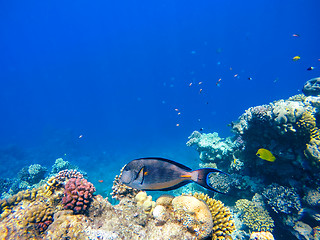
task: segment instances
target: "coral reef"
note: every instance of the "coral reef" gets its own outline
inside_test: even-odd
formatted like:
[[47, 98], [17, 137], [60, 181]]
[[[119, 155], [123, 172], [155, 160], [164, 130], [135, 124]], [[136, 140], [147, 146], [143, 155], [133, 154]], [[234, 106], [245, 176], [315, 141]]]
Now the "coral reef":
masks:
[[294, 190], [293, 188], [288, 188], [276, 184], [272, 184], [264, 190], [262, 194], [267, 200], [267, 202], [276, 213], [280, 213], [279, 212], [287, 214], [300, 211], [301, 207], [300, 199], [298, 195]]
[[218, 162], [221, 160], [229, 157], [232, 156], [233, 146], [233, 142], [228, 138], [224, 140], [218, 136], [218, 133], [201, 134], [200, 132], [196, 131], [194, 131], [189, 137], [189, 141], [187, 142], [187, 146], [195, 146], [200, 155], [200, 160], [205, 162], [210, 161], [214, 162]]
[[116, 176], [113, 183], [111, 196], [117, 200], [122, 200], [120, 199], [127, 197], [132, 198], [140, 191], [136, 189], [134, 189], [123, 184], [120, 181], [121, 174], [123, 169], [122, 168], [120, 175], [116, 175]]
[[67, 179], [74, 178], [80, 178], [80, 179], [84, 177], [81, 173], [74, 169], [73, 170], [65, 169], [66, 170], [62, 170], [54, 177], [61, 181], [63, 181]]
[[153, 200], [152, 202], [152, 196], [148, 196], [146, 192], [144, 191], [140, 191], [135, 197], [135, 201], [136, 201], [138, 206], [142, 206], [143, 210], [147, 213], [151, 213], [153, 210], [156, 204]]
[[54, 174], [55, 174], [63, 170], [74, 169], [78, 170], [78, 167], [77, 167], [73, 165], [68, 161], [63, 160], [63, 158], [58, 158], [57, 160], [56, 158], [54, 165], [52, 167], [51, 173]]
[[273, 233], [267, 232], [252, 232], [250, 236], [250, 240], [274, 240], [274, 238], [272, 234]]
[[207, 195], [202, 193], [194, 193], [193, 196], [198, 199], [204, 201], [208, 206], [211, 213], [212, 218], [213, 222], [212, 233], [212, 239], [225, 239], [230, 236], [233, 231], [235, 230], [235, 226], [233, 221], [232, 220], [232, 216], [229, 209], [226, 207], [224, 205], [221, 201], [211, 198]]
[[173, 199], [172, 203], [175, 215], [178, 221], [182, 222], [183, 225], [190, 231], [195, 233], [198, 239], [203, 239], [207, 237], [211, 234], [213, 227], [213, 221], [209, 207], [202, 201], [197, 199], [196, 197], [190, 196], [184, 195], [186, 196], [180, 196]]
[[[71, 210], [66, 210], [62, 200], [64, 194], [68, 189], [68, 194], [78, 188], [77, 197], [81, 190], [90, 192], [94, 188], [83, 178], [70, 178], [65, 185], [56, 177], [52, 177], [47, 183], [37, 189], [20, 192], [10, 200], [1, 200], [2, 213], [6, 207], [10, 205], [10, 210], [0, 222], [0, 239], [7, 239], [96, 239], [203, 239], [210, 236], [214, 229], [218, 237], [213, 239], [226, 239], [230, 235], [224, 235], [233, 229], [230, 212], [221, 203], [201, 194], [196, 194], [197, 198], [193, 196], [179, 196], [175, 198], [169, 195], [163, 195], [157, 199], [157, 205], [150, 216], [142, 206], [147, 202], [152, 202], [144, 191], [133, 197], [129, 191], [127, 196], [121, 196], [119, 204], [113, 206], [99, 195], [91, 197], [91, 204], [87, 207], [85, 215]], [[79, 186], [86, 186], [80, 190]], [[219, 230], [215, 229], [218, 225]]]
[[95, 191], [95, 188], [92, 183], [88, 182], [86, 179], [80, 178], [72, 178], [67, 181], [67, 182], [65, 186], [64, 196], [62, 200], [65, 209], [71, 209], [76, 214], [83, 213], [87, 210], [92, 199], [92, 195]]
[[306, 192], [306, 194], [304, 198], [303, 199], [305, 203], [311, 207], [320, 207], [320, 192], [318, 190], [312, 189], [308, 189]]
[[246, 199], [241, 199], [236, 202], [236, 206], [235, 207], [239, 213], [239, 216], [242, 222], [253, 231], [267, 231], [271, 232], [273, 231], [274, 223], [273, 219], [270, 216], [267, 211], [257, 206], [252, 202]]
[[34, 164], [27, 167], [22, 168], [18, 174], [18, 178], [22, 181], [24, 181], [31, 185], [39, 182], [43, 179], [46, 172], [47, 172], [47, 168], [42, 166], [38, 164]]

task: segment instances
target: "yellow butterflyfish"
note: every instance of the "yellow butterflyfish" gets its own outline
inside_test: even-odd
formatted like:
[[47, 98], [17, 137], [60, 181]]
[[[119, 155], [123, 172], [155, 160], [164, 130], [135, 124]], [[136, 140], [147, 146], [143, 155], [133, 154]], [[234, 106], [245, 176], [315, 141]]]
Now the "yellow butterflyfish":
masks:
[[300, 60], [300, 56], [296, 56], [292, 58], [293, 61], [297, 61]]
[[262, 159], [267, 161], [274, 162], [276, 158], [273, 155], [270, 151], [266, 149], [261, 148], [257, 151], [256, 155]]

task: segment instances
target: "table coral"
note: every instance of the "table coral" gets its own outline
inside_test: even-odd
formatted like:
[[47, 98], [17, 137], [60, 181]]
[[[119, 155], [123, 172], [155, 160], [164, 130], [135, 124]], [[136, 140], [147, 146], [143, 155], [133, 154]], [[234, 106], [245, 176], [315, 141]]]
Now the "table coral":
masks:
[[238, 210], [239, 214], [239, 217], [243, 223], [247, 226], [253, 231], [267, 231], [272, 232], [274, 226], [274, 222], [267, 211], [259, 207], [258, 207], [252, 202], [246, 199], [241, 199], [236, 202], [236, 206], [234, 207]]
[[72, 178], [70, 179], [69, 179], [65, 186], [64, 196], [62, 200], [65, 209], [72, 209], [76, 214], [83, 213], [88, 209], [90, 202], [92, 198], [92, 194], [95, 192], [95, 188], [92, 183], [88, 182], [86, 179], [80, 178]]

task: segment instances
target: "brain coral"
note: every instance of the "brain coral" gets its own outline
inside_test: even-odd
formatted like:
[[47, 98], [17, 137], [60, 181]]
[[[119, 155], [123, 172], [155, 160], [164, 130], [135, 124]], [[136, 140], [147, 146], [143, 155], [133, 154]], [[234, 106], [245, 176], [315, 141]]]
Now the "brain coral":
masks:
[[95, 191], [95, 188], [92, 183], [88, 182], [86, 179], [76, 178], [72, 178], [70, 179], [69, 179], [65, 186], [63, 201], [64, 208], [73, 210], [76, 214], [80, 213], [84, 213], [88, 208], [91, 200], [92, 199], [92, 195]]
[[226, 239], [235, 229], [234, 222], [232, 221], [232, 217], [229, 209], [226, 207], [224, 205], [221, 201], [211, 198], [207, 195], [202, 193], [194, 193], [196, 194], [192, 195], [198, 199], [203, 200], [208, 206], [212, 215], [213, 223], [212, 239]]
[[177, 197], [173, 199], [172, 203], [175, 215], [178, 221], [182, 222], [185, 227], [191, 232], [193, 232], [197, 235], [198, 239], [203, 239], [207, 237], [211, 234], [213, 226], [213, 222], [210, 210], [204, 202], [200, 200], [195, 197], [191, 196], [182, 195]]
[[254, 203], [246, 199], [241, 199], [236, 202], [236, 209], [238, 210], [240, 214], [239, 216], [240, 220], [252, 230], [255, 231], [267, 231], [272, 232], [274, 226], [274, 222], [266, 210], [256, 206]]

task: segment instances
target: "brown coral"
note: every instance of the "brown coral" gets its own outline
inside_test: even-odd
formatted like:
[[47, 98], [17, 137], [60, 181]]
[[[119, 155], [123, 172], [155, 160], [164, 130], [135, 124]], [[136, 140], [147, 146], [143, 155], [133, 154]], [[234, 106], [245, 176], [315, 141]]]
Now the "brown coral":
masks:
[[229, 209], [226, 207], [224, 205], [221, 201], [211, 198], [207, 195], [202, 193], [195, 193], [193, 196], [199, 199], [204, 201], [208, 206], [212, 215], [213, 223], [212, 239], [224, 239], [228, 237], [235, 229], [234, 223], [232, 219], [232, 216]]
[[273, 220], [270, 216], [268, 212], [260, 207], [256, 206], [256, 204], [246, 199], [241, 199], [236, 202], [236, 209], [239, 211], [240, 215], [239, 217], [244, 224], [254, 231], [267, 231], [272, 232], [274, 226], [274, 222]]
[[32, 204], [31, 204], [27, 211], [26, 210], [25, 219], [25, 226], [26, 226], [30, 227], [32, 223], [35, 228], [41, 232], [45, 231], [48, 227], [53, 221], [54, 208], [42, 202], [36, 202]]

